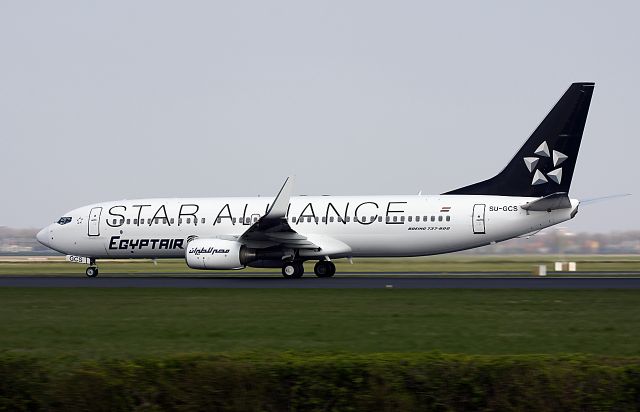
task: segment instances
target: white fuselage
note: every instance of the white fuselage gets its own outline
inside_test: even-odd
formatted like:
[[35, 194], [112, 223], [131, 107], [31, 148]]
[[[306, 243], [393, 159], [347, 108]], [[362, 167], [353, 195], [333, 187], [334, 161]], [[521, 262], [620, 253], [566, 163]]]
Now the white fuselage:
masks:
[[[451, 195], [419, 196], [305, 196], [291, 197], [286, 219], [294, 231], [323, 247], [320, 251], [303, 251], [300, 255], [309, 258], [324, 256], [332, 258], [347, 257], [379, 257], [432, 255], [477, 247], [505, 240], [542, 229], [570, 219], [574, 216], [579, 202], [572, 199], [570, 208], [548, 211], [525, 211], [520, 206], [537, 198], [470, 195]], [[171, 258], [184, 257], [188, 241], [194, 238], [238, 238], [268, 210], [273, 197], [253, 197], [247, 198], [168, 198], [129, 200], [100, 203], [76, 209], [66, 214], [68, 222], [64, 224], [55, 223], [42, 230], [37, 238], [51, 248], [66, 254], [97, 258]]]

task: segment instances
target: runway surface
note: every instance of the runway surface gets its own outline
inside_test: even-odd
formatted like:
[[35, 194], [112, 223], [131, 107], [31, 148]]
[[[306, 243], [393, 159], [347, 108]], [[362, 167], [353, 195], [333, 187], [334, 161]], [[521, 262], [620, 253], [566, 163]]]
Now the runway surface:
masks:
[[55, 288], [220, 288], [237, 289], [250, 288], [273, 289], [351, 289], [360, 288], [369, 289], [390, 288], [413, 289], [581, 289], [640, 289], [640, 278], [552, 277], [541, 278], [525, 277], [490, 277], [474, 278], [459, 276], [447, 278], [387, 277], [376, 274], [375, 276], [339, 277], [324, 279], [309, 277], [298, 279], [286, 279], [274, 277], [166, 277], [106, 277], [90, 278], [74, 276], [70, 277], [4, 276], [0, 277], [0, 287]]

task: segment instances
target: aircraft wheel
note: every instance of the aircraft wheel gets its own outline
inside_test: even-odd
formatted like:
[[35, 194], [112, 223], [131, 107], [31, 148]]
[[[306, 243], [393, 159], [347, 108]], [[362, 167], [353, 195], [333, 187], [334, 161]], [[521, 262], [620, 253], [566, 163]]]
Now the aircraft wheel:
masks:
[[304, 268], [302, 263], [290, 262], [292, 263], [287, 263], [283, 266], [282, 271], [283, 276], [288, 279], [299, 278], [303, 276], [304, 272]]
[[302, 263], [298, 263], [297, 265], [296, 263], [296, 272], [294, 276], [294, 278], [300, 278], [303, 276], [304, 272], [304, 267]]
[[94, 278], [92, 277], [97, 277], [99, 272], [98, 268], [93, 266], [91, 266], [86, 269], [86, 275], [89, 277]]
[[282, 274], [284, 278], [292, 278], [295, 273], [296, 269], [295, 265], [292, 263], [286, 263], [282, 268]]
[[334, 262], [329, 261], [320, 261], [316, 263], [314, 268], [314, 272], [318, 278], [326, 278], [331, 277], [335, 274], [336, 270]]

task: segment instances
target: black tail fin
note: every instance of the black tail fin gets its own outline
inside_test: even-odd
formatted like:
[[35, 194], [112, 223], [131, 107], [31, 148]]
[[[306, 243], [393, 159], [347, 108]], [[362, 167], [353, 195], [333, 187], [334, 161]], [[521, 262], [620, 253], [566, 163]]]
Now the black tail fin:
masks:
[[560, 192], [568, 193], [572, 178], [587, 116], [595, 83], [573, 83], [505, 168], [497, 175], [490, 179], [445, 193], [446, 194], [491, 195], [541, 197]]

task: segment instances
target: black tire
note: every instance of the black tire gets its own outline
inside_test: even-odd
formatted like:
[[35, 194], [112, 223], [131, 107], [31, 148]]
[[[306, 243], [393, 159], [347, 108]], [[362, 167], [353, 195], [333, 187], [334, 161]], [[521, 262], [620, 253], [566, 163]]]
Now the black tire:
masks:
[[329, 273], [329, 268], [325, 261], [319, 261], [315, 264], [314, 268], [314, 272], [317, 277], [326, 277], [327, 273]]
[[314, 272], [318, 278], [326, 278], [331, 277], [335, 274], [336, 268], [333, 262], [327, 261], [318, 261], [314, 267]]
[[292, 277], [297, 279], [300, 278], [304, 275], [304, 267], [302, 263], [299, 263], [294, 266], [296, 266], [296, 270], [294, 276]]
[[288, 279], [292, 278], [295, 272], [295, 265], [291, 263], [286, 263], [282, 268], [282, 274], [284, 278]]
[[336, 268], [334, 263], [332, 262], [327, 262], [329, 266], [329, 272], [328, 277], [332, 277], [334, 276], [336, 272]]
[[283, 266], [282, 271], [283, 277], [287, 279], [294, 279], [301, 278], [304, 273], [304, 268], [302, 263], [287, 263]]
[[99, 273], [99, 271], [97, 267], [91, 266], [86, 269], [86, 275], [91, 278], [97, 277]]

